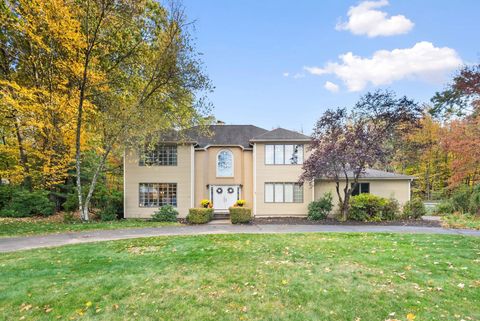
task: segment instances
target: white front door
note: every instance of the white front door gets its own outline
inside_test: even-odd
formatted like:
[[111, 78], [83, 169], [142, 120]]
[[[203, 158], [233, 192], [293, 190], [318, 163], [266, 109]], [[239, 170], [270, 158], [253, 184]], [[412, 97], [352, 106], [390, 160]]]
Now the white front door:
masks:
[[212, 185], [211, 188], [211, 195], [213, 203], [213, 208], [216, 210], [228, 210], [229, 207], [233, 206], [238, 199], [239, 195], [239, 185]]

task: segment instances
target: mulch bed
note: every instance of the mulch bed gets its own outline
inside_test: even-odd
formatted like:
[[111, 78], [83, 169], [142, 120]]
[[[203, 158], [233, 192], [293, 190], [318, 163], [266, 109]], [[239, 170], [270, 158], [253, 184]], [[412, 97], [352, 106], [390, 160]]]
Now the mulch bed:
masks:
[[289, 225], [353, 225], [357, 226], [366, 225], [391, 226], [408, 226], [431, 227], [441, 227], [441, 222], [437, 221], [413, 220], [397, 220], [393, 221], [371, 222], [347, 221], [343, 222], [333, 219], [327, 219], [315, 221], [312, 221], [305, 218], [286, 217], [284, 218], [255, 218], [253, 222], [255, 224], [266, 224]]

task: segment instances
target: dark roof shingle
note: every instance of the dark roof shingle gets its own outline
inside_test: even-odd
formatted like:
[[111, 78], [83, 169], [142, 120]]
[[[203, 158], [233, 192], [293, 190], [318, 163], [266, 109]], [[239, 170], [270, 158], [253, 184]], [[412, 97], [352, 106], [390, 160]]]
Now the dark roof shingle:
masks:
[[282, 128], [277, 128], [272, 130], [254, 137], [250, 140], [253, 142], [258, 141], [270, 141], [281, 140], [296, 141], [294, 140], [301, 141], [310, 141], [311, 139], [309, 136], [302, 134], [298, 132], [289, 130]]
[[198, 147], [203, 148], [209, 145], [239, 145], [245, 148], [250, 148], [250, 140], [251, 138], [267, 132], [265, 129], [252, 125], [209, 125], [207, 133], [203, 132], [197, 126], [187, 130], [187, 136], [198, 143]]

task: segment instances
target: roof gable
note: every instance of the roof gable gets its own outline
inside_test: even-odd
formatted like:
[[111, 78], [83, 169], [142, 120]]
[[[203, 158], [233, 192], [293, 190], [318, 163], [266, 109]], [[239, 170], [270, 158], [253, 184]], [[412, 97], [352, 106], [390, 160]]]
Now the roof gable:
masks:
[[199, 148], [203, 148], [212, 145], [216, 145], [227, 146], [225, 145], [240, 146], [246, 148], [250, 148], [250, 139], [255, 136], [268, 132], [264, 129], [253, 125], [209, 125], [207, 133], [201, 132], [199, 127], [194, 127], [188, 130], [187, 133], [188, 137], [197, 142]]
[[254, 137], [251, 141], [253, 142], [258, 141], [280, 141], [284, 140], [293, 141], [309, 141], [312, 139], [308, 136], [298, 132], [289, 130], [282, 128], [277, 128], [272, 130]]

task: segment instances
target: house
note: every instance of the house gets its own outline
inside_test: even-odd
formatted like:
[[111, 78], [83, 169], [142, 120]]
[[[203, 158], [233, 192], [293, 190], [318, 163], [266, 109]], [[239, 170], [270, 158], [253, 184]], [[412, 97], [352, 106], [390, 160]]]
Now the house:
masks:
[[[202, 199], [211, 199], [216, 213], [227, 212], [237, 199], [245, 199], [256, 217], [289, 216], [306, 216], [309, 202], [320, 197], [326, 192], [331, 191], [335, 195], [334, 183], [328, 180], [318, 179], [312, 184], [301, 184], [297, 182], [302, 172], [303, 161], [308, 157], [309, 136], [290, 130], [279, 128], [270, 131], [251, 125], [228, 125], [219, 124], [209, 126], [207, 135], [196, 128], [189, 130], [180, 138], [177, 134], [163, 137], [155, 148], [143, 147], [126, 150], [124, 158], [124, 212], [126, 218], [148, 218], [162, 205], [171, 204], [178, 209], [180, 217], [186, 217], [189, 208], [198, 207]], [[361, 183], [356, 193], [371, 193], [386, 197], [395, 197], [401, 204], [410, 199], [410, 182], [413, 177], [369, 169], [361, 179]]]

